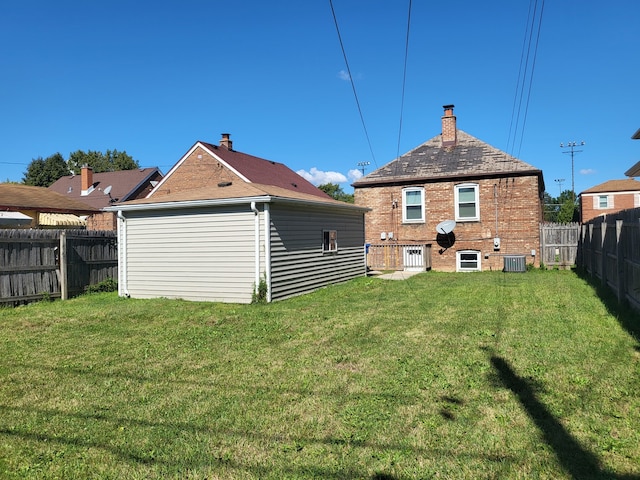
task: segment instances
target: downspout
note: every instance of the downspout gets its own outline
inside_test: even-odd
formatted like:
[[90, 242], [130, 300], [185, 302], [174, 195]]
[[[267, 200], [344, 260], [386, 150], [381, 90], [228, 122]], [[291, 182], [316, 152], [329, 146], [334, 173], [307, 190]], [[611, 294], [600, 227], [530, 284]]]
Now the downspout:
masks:
[[117, 215], [118, 220], [119, 220], [117, 225], [118, 229], [119, 276], [120, 277], [119, 286], [119, 292], [128, 298], [130, 296], [127, 284], [127, 236], [126, 219], [122, 211], [123, 210], [118, 210]]
[[259, 288], [260, 282], [260, 224], [259, 211], [256, 206], [256, 204], [253, 200], [249, 206], [254, 214], [254, 251], [255, 273], [254, 293], [257, 293]]
[[271, 302], [272, 298], [272, 290], [271, 267], [271, 252], [270, 229], [270, 206], [267, 202], [264, 205], [264, 215], [265, 219], [264, 224], [265, 252], [265, 274], [267, 285], [267, 302]]

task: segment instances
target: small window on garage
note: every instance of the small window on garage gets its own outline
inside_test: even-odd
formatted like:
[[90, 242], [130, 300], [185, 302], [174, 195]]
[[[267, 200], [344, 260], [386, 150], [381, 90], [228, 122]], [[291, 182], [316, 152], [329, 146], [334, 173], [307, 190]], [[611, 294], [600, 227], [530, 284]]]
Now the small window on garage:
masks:
[[337, 243], [337, 230], [323, 230], [323, 252], [335, 252], [338, 250]]

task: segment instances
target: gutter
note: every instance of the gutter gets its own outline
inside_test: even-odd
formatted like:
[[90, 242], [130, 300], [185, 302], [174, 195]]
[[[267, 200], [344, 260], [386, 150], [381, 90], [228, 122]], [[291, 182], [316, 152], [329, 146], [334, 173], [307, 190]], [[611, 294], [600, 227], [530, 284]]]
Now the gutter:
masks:
[[119, 293], [129, 298], [130, 296], [127, 284], [127, 234], [126, 219], [121, 209], [117, 213], [118, 222], [117, 226], [118, 232], [118, 246], [119, 268], [119, 274], [120, 280], [118, 284]]
[[267, 202], [264, 205], [264, 225], [265, 247], [265, 274], [267, 286], [267, 301], [269, 304], [272, 300], [272, 289], [271, 266], [271, 253], [270, 230], [270, 206]]
[[259, 288], [260, 282], [260, 220], [259, 211], [256, 206], [256, 204], [253, 200], [250, 205], [251, 210], [254, 214], [254, 250], [255, 274], [254, 293], [257, 293]]

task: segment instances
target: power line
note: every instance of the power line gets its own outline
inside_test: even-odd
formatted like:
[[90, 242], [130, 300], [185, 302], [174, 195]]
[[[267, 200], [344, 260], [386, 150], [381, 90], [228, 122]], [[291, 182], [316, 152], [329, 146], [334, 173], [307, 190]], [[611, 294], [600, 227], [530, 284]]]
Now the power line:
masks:
[[357, 107], [363, 127], [364, 131], [374, 163], [377, 168], [377, 164], [371, 143], [371, 141], [367, 130], [362, 111], [351, 72], [350, 69], [346, 53], [340, 32], [335, 11], [333, 5], [332, 0], [329, 1], [336, 29], [339, 41], [347, 70], [347, 72], [352, 88]]
[[403, 72], [400, 115], [399, 123], [399, 127], [397, 149], [397, 153], [396, 158], [400, 157], [399, 156], [403, 117], [404, 99], [405, 95], [406, 77], [408, 56], [409, 44], [410, 29], [411, 13], [412, 1], [410, 0], [409, 1], [408, 11], [407, 28], [405, 46], [405, 52]]
[[[519, 156], [524, 134], [529, 105], [538, 46], [542, 22], [542, 18], [544, 7], [544, 0], [541, 0], [541, 6], [538, 13], [538, 0], [531, 0], [525, 33], [523, 41], [520, 64], [512, 109], [511, 121], [507, 143], [507, 151], [513, 156], [519, 132], [520, 138], [517, 156]], [[534, 47], [533, 58], [530, 69], [530, 61], [534, 30], [537, 22], [537, 33]], [[526, 90], [526, 102], [524, 114], [521, 118], [522, 103], [525, 97]], [[522, 117], [522, 126], [519, 130], [520, 121]]]

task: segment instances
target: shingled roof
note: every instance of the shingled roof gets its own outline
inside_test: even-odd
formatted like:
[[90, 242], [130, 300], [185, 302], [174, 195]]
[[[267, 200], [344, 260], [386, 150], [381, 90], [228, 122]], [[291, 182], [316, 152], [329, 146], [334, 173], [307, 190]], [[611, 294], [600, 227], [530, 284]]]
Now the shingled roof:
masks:
[[369, 209], [333, 199], [329, 196], [324, 198], [317, 195], [291, 191], [291, 189], [256, 183], [230, 183], [191, 189], [156, 197], [152, 196], [144, 199], [134, 200], [115, 205], [106, 210], [129, 210], [151, 208], [155, 206], [166, 208], [205, 203], [211, 204], [248, 202], [260, 198], [262, 202], [267, 199], [271, 202], [283, 201], [318, 205], [349, 209], [364, 210]]
[[623, 179], [619, 180], [610, 180], [595, 186], [583, 191], [582, 194], [591, 193], [598, 193], [621, 192], [627, 191], [628, 192], [635, 192], [640, 191], [640, 181], [633, 179]]
[[[542, 181], [542, 171], [456, 128], [451, 106], [444, 106], [449, 109], [449, 116], [446, 109], [443, 119], [443, 133], [436, 136], [355, 182], [354, 187], [370, 186], [378, 184], [425, 182], [474, 177], [479, 178], [522, 175], [538, 175]], [[449, 133], [445, 124], [448, 119], [453, 119]]]
[[[222, 134], [223, 137], [219, 145], [201, 141], [196, 142], [190, 149], [170, 170], [149, 196], [151, 198], [162, 192], [174, 173], [182, 169], [192, 153], [198, 148], [203, 149], [221, 164], [225, 165], [227, 169], [233, 172], [242, 179], [245, 185], [255, 183], [263, 185], [278, 187], [282, 189], [290, 191], [294, 199], [297, 194], [311, 195], [326, 200], [332, 197], [292, 170], [284, 164], [247, 154], [233, 149], [229, 134]], [[201, 176], [198, 180], [193, 182], [192, 189], [214, 185], [219, 182], [207, 169], [211, 166], [200, 166], [202, 169]]]
[[82, 202], [68, 198], [63, 195], [43, 187], [25, 186], [27, 185], [4, 183], [0, 185], [0, 209], [8, 211], [17, 211], [34, 210], [39, 212], [56, 213], [71, 213], [80, 215], [96, 213], [98, 210]]
[[[69, 198], [80, 201], [98, 210], [114, 204], [114, 200], [125, 201], [135, 197], [138, 192], [144, 191], [146, 195], [151, 189], [149, 181], [153, 179], [160, 179], [162, 175], [157, 167], [95, 173], [91, 173], [91, 188], [83, 193], [82, 184], [82, 175], [86, 175], [84, 167], [81, 175], [62, 176], [48, 188]], [[108, 195], [104, 191], [108, 186], [112, 187]]]

